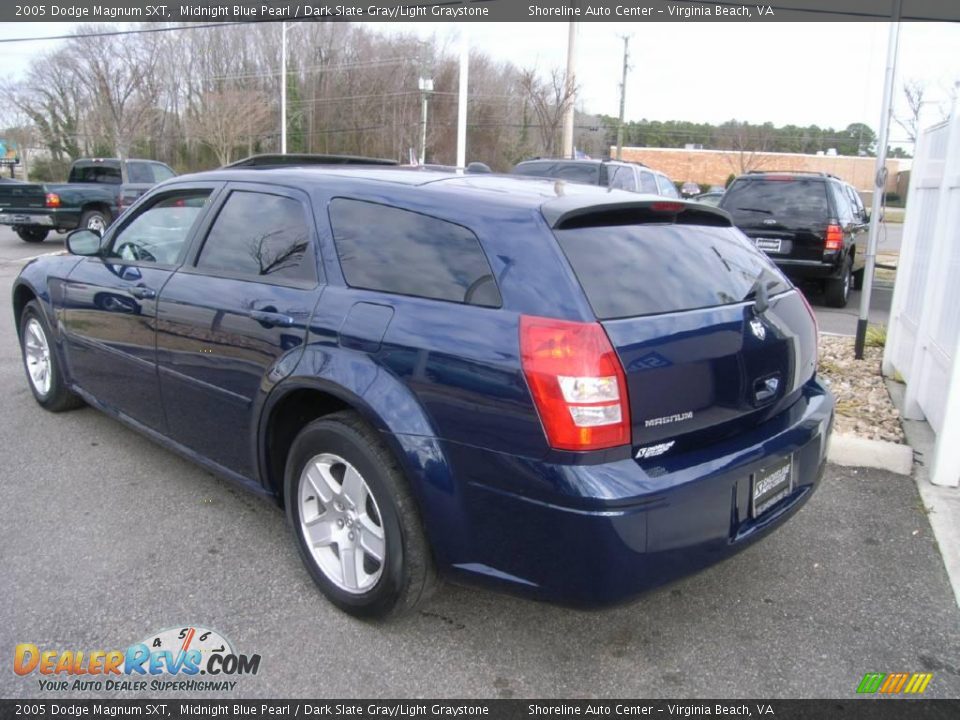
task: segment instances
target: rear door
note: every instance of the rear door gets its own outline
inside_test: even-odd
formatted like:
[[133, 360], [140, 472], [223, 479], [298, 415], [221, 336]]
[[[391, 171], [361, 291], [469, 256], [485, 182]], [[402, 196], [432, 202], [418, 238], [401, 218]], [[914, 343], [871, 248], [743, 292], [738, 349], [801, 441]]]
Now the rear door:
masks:
[[254, 406], [259, 393], [291, 372], [303, 350], [308, 323], [320, 293], [316, 233], [308, 197], [301, 191], [259, 184], [237, 183], [228, 185], [207, 226], [198, 233], [204, 237], [192, 256], [164, 287], [157, 309], [157, 349], [161, 394], [173, 439], [245, 477], [254, 477]]
[[[748, 429], [796, 401], [803, 385], [813, 376], [816, 353], [815, 325], [802, 298], [768, 259], [734, 228], [647, 222], [635, 224], [593, 225], [554, 230], [561, 246], [619, 356], [626, 373], [635, 445], [644, 446], [671, 439], [695, 445], [719, 440]], [[754, 300], [761, 282], [769, 295], [769, 308], [757, 313]]]
[[721, 200], [720, 207], [730, 213], [736, 225], [763, 251], [775, 260], [786, 259], [819, 262], [823, 260], [825, 231], [831, 214], [827, 194], [827, 184], [824, 178], [789, 175], [760, 175], [756, 177], [745, 176], [736, 180]]

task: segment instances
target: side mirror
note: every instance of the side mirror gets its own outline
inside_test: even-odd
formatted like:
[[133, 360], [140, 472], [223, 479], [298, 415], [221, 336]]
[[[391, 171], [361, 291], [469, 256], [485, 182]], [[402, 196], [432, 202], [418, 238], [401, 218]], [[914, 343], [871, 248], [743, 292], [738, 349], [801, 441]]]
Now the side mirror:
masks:
[[85, 229], [77, 229], [68, 233], [65, 239], [66, 248], [72, 254], [80, 256], [97, 256], [101, 253], [102, 237], [96, 231]]

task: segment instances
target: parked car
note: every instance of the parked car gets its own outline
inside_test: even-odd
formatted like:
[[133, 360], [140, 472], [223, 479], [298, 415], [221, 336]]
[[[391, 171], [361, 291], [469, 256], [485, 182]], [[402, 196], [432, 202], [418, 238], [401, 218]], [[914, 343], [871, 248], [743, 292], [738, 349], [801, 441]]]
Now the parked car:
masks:
[[666, 175], [640, 164], [608, 160], [537, 159], [522, 162], [514, 167], [510, 174], [561, 179], [571, 182], [581, 183], [673, 198], [680, 197], [675, 185]]
[[699, 184], [691, 181], [688, 181], [683, 183], [680, 189], [681, 195], [685, 197], [692, 197], [701, 193], [701, 189]]
[[822, 173], [770, 171], [748, 173], [737, 178], [723, 196], [719, 206], [731, 214], [736, 225], [792, 279], [817, 282], [822, 285], [827, 306], [842, 308], [847, 305], [851, 288], [860, 289], [863, 279], [868, 214], [854, 188], [836, 177]]
[[699, 194], [691, 198], [694, 201], [716, 207], [718, 206], [725, 192], [724, 190], [714, 191], [712, 190], [708, 192]]
[[175, 176], [174, 171], [165, 164], [150, 160], [128, 160], [124, 163], [117, 159], [79, 159], [72, 164], [66, 184], [19, 183], [15, 185], [0, 185], [0, 224], [11, 226], [24, 242], [42, 242], [52, 229], [61, 232], [80, 227], [102, 232], [122, 211], [153, 185]]
[[205, 467], [283, 506], [308, 573], [333, 604], [355, 615], [380, 616], [417, 607], [443, 577], [581, 607], [615, 602], [728, 557], [779, 527], [812, 496], [823, 471], [834, 402], [816, 375], [817, 341], [814, 317], [802, 295], [716, 208], [584, 186], [574, 193], [552, 181], [385, 168], [228, 168], [176, 178], [147, 193], [102, 236], [82, 228], [66, 236], [67, 254], [43, 256], [27, 264], [14, 282], [13, 305], [29, 387], [40, 406], [58, 412], [86, 402]]

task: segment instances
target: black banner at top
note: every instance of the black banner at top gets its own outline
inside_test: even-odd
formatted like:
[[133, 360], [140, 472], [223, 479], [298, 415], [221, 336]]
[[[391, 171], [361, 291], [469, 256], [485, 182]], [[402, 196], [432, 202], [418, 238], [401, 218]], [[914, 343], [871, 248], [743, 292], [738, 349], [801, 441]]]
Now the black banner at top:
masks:
[[[708, 2], [700, 0], [425, 0], [314, 0], [310, 2], [286, 0], [25, 0], [0, 4], [0, 21], [174, 22], [367, 21], [410, 22], [562, 21], [646, 22], [689, 22], [876, 21], [889, 21], [895, 12], [896, 0], [772, 0], [744, 3], [727, 0]], [[960, 4], [954, 0], [900, 0], [900, 19], [907, 21], [960, 21]]]

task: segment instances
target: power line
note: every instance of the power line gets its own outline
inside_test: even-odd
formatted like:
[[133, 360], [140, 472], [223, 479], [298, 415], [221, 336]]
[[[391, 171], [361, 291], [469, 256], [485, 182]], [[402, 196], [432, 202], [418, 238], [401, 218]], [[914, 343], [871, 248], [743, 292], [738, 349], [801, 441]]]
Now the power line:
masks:
[[0, 44], [58, 40], [66, 40], [80, 38], [91, 38], [147, 34], [187, 30], [203, 29], [232, 26], [256, 24], [256, 21], [224, 21], [226, 22], [214, 23], [194, 24], [153, 28], [144, 28], [133, 30], [102, 31], [87, 33], [82, 32], [71, 34], [51, 36], [38, 36], [22, 38], [0, 38]]

